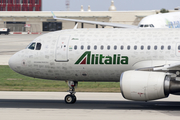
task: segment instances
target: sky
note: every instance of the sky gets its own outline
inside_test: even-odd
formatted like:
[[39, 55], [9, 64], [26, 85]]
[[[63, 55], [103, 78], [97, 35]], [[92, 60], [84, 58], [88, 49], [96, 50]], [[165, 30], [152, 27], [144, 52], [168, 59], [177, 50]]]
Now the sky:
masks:
[[[170, 10], [173, 10], [174, 8], [179, 6], [180, 8], [180, 0], [114, 0], [114, 3], [116, 7], [117, 11], [123, 11], [140, 10], [159, 10], [163, 8]], [[109, 8], [111, 4], [111, 0], [69, 0], [70, 2], [70, 11], [80, 11], [82, 5], [84, 6], [84, 10], [87, 11], [89, 4], [91, 7], [91, 11], [108, 11]], [[42, 8], [43, 11], [66, 11], [66, 0], [42, 0], [43, 3]]]

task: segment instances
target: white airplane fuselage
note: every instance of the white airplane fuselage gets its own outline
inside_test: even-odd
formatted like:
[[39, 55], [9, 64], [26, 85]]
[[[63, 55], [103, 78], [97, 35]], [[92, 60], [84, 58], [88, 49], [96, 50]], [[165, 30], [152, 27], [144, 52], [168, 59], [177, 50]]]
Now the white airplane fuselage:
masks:
[[152, 28], [150, 27], [159, 28], [180, 28], [180, 12], [173, 12], [171, 13], [165, 13], [161, 14], [163, 13], [152, 15], [150, 15], [146, 17], [141, 20], [138, 26], [140, 28]]
[[[36, 48], [35, 46], [34, 50], [27, 48], [18, 52], [12, 56], [9, 62], [10, 67], [15, 71], [21, 74], [32, 77], [37, 78], [56, 80], [60, 80], [65, 81], [65, 80], [80, 81], [119, 81], [121, 73], [125, 71], [138, 69], [145, 68], [149, 68], [158, 66], [162, 66], [167, 64], [179, 62], [180, 58], [180, 50], [177, 48], [180, 44], [180, 30], [176, 29], [77, 29], [75, 30], [66, 30], [54, 32], [49, 33], [38, 37], [31, 43], [35, 43]], [[41, 44], [40, 50], [36, 50], [37, 44]]]

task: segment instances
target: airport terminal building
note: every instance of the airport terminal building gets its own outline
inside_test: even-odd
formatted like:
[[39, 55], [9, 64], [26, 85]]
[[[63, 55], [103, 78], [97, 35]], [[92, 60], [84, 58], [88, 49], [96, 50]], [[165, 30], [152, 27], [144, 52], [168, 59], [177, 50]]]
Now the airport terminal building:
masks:
[[[49, 31], [53, 31], [65, 29], [72, 29], [75, 25], [77, 23], [66, 21], [57, 20], [53, 19], [53, 16], [50, 11], [0, 11], [0, 28], [5, 28], [3, 27], [9, 28], [11, 33], [21, 33], [26, 33], [24, 34], [31, 33], [38, 34], [42, 32]], [[159, 13], [159, 10], [135, 11], [116, 11], [116, 7], [114, 5], [113, 0], [112, 3], [110, 7], [109, 6], [109, 11], [92, 11], [90, 10], [90, 6], [88, 7], [88, 11], [84, 11], [82, 5], [80, 11], [54, 11], [54, 13], [57, 17], [64, 18], [75, 19], [92, 21], [107, 22], [117, 23], [131, 25], [135, 25], [137, 26], [140, 21], [145, 17], [149, 15], [151, 15]], [[110, 27], [95, 25], [83, 24], [79, 23], [81, 24], [78, 24], [78, 28], [92, 28], [103, 27], [108, 28]], [[32, 0], [29, 2], [34, 1], [40, 1], [39, 3], [41, 7], [41, 0]], [[169, 11], [172, 12], [174, 11]]]
[[[48, 12], [44, 11], [22, 11], [18, 12], [14, 11], [1, 11], [0, 18], [0, 27], [6, 27], [10, 29], [10, 32], [29, 32], [27, 31], [34, 32], [52, 31], [66, 29], [72, 29], [76, 23], [72, 22], [57, 20], [53, 19], [52, 13], [49, 10]], [[125, 24], [132, 25], [138, 25], [142, 18], [149, 15], [156, 14], [156, 13], [155, 9], [151, 11], [90, 11], [92, 12], [84, 11], [85, 12], [77, 11], [58, 11], [53, 13], [58, 17], [84, 20], [95, 21], [108, 22]], [[100, 26], [85, 24], [80, 24], [79, 23], [78, 28], [84, 27], [82, 28], [91, 28], [102, 27], [104, 26]]]
[[[6, 1], [0, 0], [0, 28], [5, 28], [3, 27], [9, 28], [11, 33], [21, 33], [27, 34], [31, 33], [38, 34], [42, 32], [51, 31], [53, 31], [65, 29], [72, 29], [75, 25], [77, 23], [66, 21], [57, 20], [53, 19], [53, 16], [50, 11], [41, 11], [42, 5], [42, 0], [17, 0], [13, 2], [12, 1], [12, 0]], [[114, 1], [112, 0], [111, 4], [109, 8], [109, 11], [91, 11], [90, 6], [88, 6], [88, 10], [86, 11], [85, 12], [82, 5], [80, 11], [55, 11], [54, 13], [57, 17], [62, 18], [76, 19], [83, 20], [93, 21], [106, 22], [117, 23], [131, 25], [135, 25], [137, 26], [142, 19], [147, 16], [159, 13], [159, 10], [136, 11], [116, 11], [116, 8], [114, 4]], [[99, 27], [108, 28], [110, 27], [96, 25], [92, 25], [80, 23], [79, 25], [78, 23], [78, 28], [97, 28]], [[22, 5], [19, 8], [18, 5]], [[173, 10], [169, 12], [174, 12]]]

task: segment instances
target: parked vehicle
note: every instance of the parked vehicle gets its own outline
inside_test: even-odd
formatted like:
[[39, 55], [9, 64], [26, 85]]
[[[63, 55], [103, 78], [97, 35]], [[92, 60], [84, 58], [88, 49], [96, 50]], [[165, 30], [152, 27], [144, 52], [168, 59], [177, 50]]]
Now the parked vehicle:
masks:
[[0, 35], [3, 34], [8, 35], [10, 31], [10, 29], [8, 28], [0, 28]]

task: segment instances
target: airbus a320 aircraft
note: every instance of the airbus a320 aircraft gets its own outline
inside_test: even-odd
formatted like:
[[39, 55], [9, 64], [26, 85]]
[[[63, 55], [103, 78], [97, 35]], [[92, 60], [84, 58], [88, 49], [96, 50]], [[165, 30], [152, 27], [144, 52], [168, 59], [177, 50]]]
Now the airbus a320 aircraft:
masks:
[[29, 44], [28, 47], [16, 53], [10, 58], [9, 63], [10, 68], [16, 72], [30, 77], [54, 80], [68, 81], [68, 84], [70, 88], [69, 93], [65, 98], [65, 102], [69, 104], [76, 102], [75, 89], [74, 89], [79, 81], [102, 82], [116, 82], [120, 81], [120, 87], [122, 95], [127, 99], [131, 100], [144, 101], [154, 100], [168, 97], [169, 94], [180, 94], [180, 83], [179, 79], [180, 75], [180, 29], [122, 29], [114, 28], [112, 29], [75, 29], [58, 31], [45, 34], [38, 37]]
[[160, 14], [150, 15], [146, 17], [141, 20], [138, 26], [140, 28], [180, 28], [180, 12], [174, 12], [170, 13], [165, 13], [161, 14], [160, 12]]

